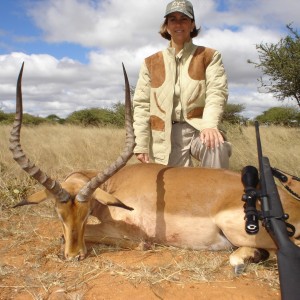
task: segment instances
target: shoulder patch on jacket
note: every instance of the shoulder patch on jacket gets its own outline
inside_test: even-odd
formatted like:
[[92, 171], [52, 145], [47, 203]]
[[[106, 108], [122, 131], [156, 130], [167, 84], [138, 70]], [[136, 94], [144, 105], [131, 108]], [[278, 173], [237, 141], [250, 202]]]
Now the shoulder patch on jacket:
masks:
[[197, 80], [205, 80], [205, 73], [207, 66], [211, 63], [215, 50], [210, 48], [202, 47], [204, 46], [199, 46], [196, 50], [193, 55], [193, 57], [189, 66], [189, 75], [192, 79]]
[[163, 56], [162, 52], [161, 51], [157, 53], [156, 53], [145, 59], [145, 62], [150, 74], [151, 82], [151, 87], [153, 88], [157, 88], [161, 86], [164, 82], [165, 80], [165, 68]]

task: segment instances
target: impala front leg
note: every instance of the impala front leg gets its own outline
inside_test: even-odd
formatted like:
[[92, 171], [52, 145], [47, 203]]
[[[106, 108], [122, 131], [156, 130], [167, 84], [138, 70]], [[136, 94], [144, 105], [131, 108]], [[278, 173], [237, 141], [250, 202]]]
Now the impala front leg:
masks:
[[250, 262], [257, 263], [264, 260], [268, 259], [270, 254], [267, 250], [263, 249], [259, 249], [250, 247], [240, 247], [230, 255], [230, 263], [231, 265], [234, 269], [235, 274], [239, 275], [242, 274], [246, 267], [246, 264]]

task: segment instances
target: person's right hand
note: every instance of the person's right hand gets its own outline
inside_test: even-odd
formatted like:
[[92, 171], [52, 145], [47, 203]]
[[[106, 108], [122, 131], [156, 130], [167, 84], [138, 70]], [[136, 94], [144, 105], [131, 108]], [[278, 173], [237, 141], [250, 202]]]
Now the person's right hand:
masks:
[[204, 143], [208, 148], [212, 148], [213, 149], [220, 146], [220, 144], [222, 144], [224, 143], [224, 139], [222, 135], [218, 129], [216, 128], [205, 128], [207, 129], [203, 129], [200, 133], [200, 138], [203, 144]]
[[137, 159], [143, 163], [148, 163], [150, 162], [148, 153], [137, 153], [135, 154], [137, 158]]

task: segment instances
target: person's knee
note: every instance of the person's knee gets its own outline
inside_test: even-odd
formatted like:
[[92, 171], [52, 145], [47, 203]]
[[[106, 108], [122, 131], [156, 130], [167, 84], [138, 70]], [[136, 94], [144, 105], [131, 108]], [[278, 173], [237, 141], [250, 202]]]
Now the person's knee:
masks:
[[220, 145], [220, 150], [223, 156], [224, 155], [228, 155], [226, 156], [231, 157], [232, 153], [232, 148], [231, 143], [225, 141], [224, 143]]
[[216, 155], [216, 166], [219, 168], [229, 169], [229, 158], [231, 157], [232, 153], [232, 148], [230, 143], [228, 142], [224, 142], [219, 148], [218, 154], [217, 152]]
[[227, 142], [222, 143], [220, 146], [213, 149], [212, 148], [208, 148], [204, 145], [202, 145], [202, 147], [201, 151], [197, 153], [198, 155], [199, 160], [201, 161], [200, 166], [204, 167], [215, 168], [221, 168], [228, 169], [229, 167], [229, 159], [232, 153], [231, 146], [231, 144]]

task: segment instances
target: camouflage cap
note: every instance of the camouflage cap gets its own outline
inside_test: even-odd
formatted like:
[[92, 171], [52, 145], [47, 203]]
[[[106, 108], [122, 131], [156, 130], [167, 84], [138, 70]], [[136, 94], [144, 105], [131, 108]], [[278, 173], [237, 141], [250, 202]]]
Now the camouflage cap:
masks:
[[191, 2], [190, 1], [182, 0], [174, 0], [167, 5], [166, 10], [165, 17], [171, 13], [175, 12], [179, 12], [184, 14], [189, 17], [189, 18], [194, 19], [194, 15], [193, 6]]

